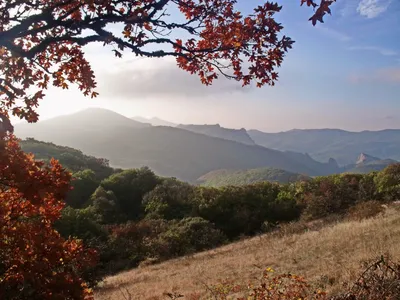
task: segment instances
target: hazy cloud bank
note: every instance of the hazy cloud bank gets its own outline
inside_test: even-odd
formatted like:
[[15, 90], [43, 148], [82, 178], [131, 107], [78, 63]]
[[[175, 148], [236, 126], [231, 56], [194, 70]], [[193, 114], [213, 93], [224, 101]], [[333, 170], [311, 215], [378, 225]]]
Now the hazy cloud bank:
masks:
[[98, 73], [99, 88], [102, 95], [127, 99], [140, 98], [151, 96], [170, 98], [200, 98], [205, 96], [249, 92], [253, 87], [242, 87], [241, 83], [234, 80], [228, 80], [221, 75], [211, 86], [206, 86], [201, 83], [199, 77], [178, 68], [174, 59], [142, 59], [140, 60], [133, 60], [126, 62], [118, 68], [103, 70]]

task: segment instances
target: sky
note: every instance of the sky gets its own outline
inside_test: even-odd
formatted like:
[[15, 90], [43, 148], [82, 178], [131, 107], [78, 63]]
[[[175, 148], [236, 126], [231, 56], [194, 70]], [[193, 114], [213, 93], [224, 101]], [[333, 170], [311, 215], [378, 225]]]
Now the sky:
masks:
[[[99, 97], [94, 99], [86, 98], [73, 88], [67, 91], [52, 88], [48, 91], [38, 110], [42, 120], [92, 107], [103, 107], [128, 116], [157, 117], [177, 123], [194, 124], [219, 124], [224, 127], [254, 129], [272, 132], [308, 128], [337, 128], [356, 131], [400, 128], [400, 0], [338, 0], [332, 7], [332, 16], [325, 16], [325, 23], [314, 26], [307, 20], [312, 14], [312, 9], [299, 6], [300, 0], [276, 0], [283, 8], [277, 17], [284, 27], [283, 33], [297, 41], [287, 55], [279, 72], [279, 80], [274, 87], [266, 86], [260, 89], [255, 87], [242, 88], [240, 83], [221, 78], [210, 87], [203, 86], [197, 77], [178, 68], [173, 59], [138, 59], [126, 51], [122, 59], [115, 58], [112, 52], [98, 44], [85, 47], [86, 56], [91, 63], [97, 77]], [[252, 9], [264, 1], [239, 0], [237, 6], [245, 15], [251, 13]]]

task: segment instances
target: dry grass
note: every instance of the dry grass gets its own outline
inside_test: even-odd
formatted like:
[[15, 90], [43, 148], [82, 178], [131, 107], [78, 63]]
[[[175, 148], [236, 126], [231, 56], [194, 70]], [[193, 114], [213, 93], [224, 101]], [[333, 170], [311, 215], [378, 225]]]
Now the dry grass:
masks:
[[[321, 230], [292, 235], [281, 238], [270, 235], [266, 235], [231, 244], [214, 250], [170, 261], [160, 264], [137, 269], [107, 278], [96, 293], [96, 300], [139, 299], [166, 299], [162, 294], [176, 290], [185, 295], [185, 299], [197, 299], [189, 295], [205, 293], [204, 283], [208, 285], [215, 283], [220, 279], [233, 278], [247, 282], [257, 278], [261, 272], [260, 268], [271, 267], [281, 272], [289, 271], [306, 277], [309, 281], [325, 285], [328, 291], [334, 292], [339, 290], [343, 282], [355, 280], [359, 272], [361, 261], [386, 253], [390, 254], [396, 260], [400, 260], [400, 212], [390, 207], [384, 215], [359, 222], [355, 221], [344, 222], [326, 227]], [[130, 292], [132, 297], [123, 296], [124, 290]]]

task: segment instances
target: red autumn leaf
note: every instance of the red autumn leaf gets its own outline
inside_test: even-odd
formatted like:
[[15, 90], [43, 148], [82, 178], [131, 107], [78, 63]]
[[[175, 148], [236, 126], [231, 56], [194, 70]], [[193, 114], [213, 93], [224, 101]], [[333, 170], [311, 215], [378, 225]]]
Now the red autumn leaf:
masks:
[[[127, 0], [89, 1], [71, 0], [67, 1], [61, 0], [46, 1], [42, 0], [28, 1], [0, 1], [0, 111], [5, 113], [13, 111], [15, 115], [31, 122], [37, 121], [37, 116], [32, 108], [38, 99], [31, 95], [30, 91], [45, 91], [48, 87], [49, 75], [53, 77], [53, 85], [66, 89], [71, 84], [76, 84], [84, 95], [95, 95], [96, 82], [93, 71], [82, 50], [83, 45], [97, 42], [114, 46], [114, 55], [121, 58], [123, 50], [129, 50], [138, 56], [149, 57], [175, 57], [179, 67], [192, 74], [197, 74], [204, 84], [210, 84], [217, 78], [217, 74], [240, 81], [245, 85], [255, 82], [258, 86], [273, 85], [277, 79], [272, 75], [281, 64], [286, 53], [294, 43], [290, 38], [282, 34], [283, 26], [275, 20], [275, 16], [283, 8], [276, 3], [268, 1], [254, 8], [253, 13], [245, 17], [236, 8], [236, 0], [164, 0], [160, 1], [144, 0], [135, 1]], [[323, 22], [323, 16], [329, 12], [334, 0], [300, 0], [300, 4], [313, 7], [316, 11], [310, 19], [314, 25], [318, 22]], [[174, 22], [167, 16], [170, 7], [181, 13], [184, 20], [180, 22]], [[109, 24], [120, 24], [122, 29], [119, 34], [107, 29]], [[186, 40], [171, 38], [177, 35], [187, 36]]]
[[81, 272], [90, 267], [96, 262], [96, 255], [92, 250], [84, 248], [80, 241], [63, 239], [53, 228], [54, 222], [60, 218], [60, 213], [64, 205], [64, 198], [70, 187], [71, 174], [65, 171], [57, 161], [52, 160], [49, 166], [34, 160], [32, 155], [25, 154], [19, 147], [15, 137], [2, 135], [0, 148], [0, 259], [1, 263], [0, 276], [0, 299], [92, 299], [92, 293], [80, 277]]

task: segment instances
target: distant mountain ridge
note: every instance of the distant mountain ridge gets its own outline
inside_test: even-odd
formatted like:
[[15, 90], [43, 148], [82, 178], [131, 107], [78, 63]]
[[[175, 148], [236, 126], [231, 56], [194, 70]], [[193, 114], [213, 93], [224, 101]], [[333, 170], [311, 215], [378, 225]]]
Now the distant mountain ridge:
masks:
[[268, 148], [284, 151], [291, 151], [303, 153], [307, 153], [314, 159], [321, 161], [326, 161], [333, 157], [341, 166], [354, 164], [360, 153], [368, 153], [369, 156], [400, 160], [400, 129], [390, 129], [378, 131], [371, 131], [353, 132], [336, 129], [306, 129], [304, 130], [296, 129], [290, 131], [275, 133], [267, 133], [257, 130], [249, 130], [248, 132], [251, 138], [258, 144]]
[[323, 175], [340, 172], [337, 168], [313, 161], [313, 165], [291, 157], [283, 152], [256, 145], [248, 145], [238, 142], [197, 133], [180, 128], [151, 126], [124, 117], [114, 112], [96, 109], [89, 109], [78, 113], [39, 122], [35, 124], [16, 124], [15, 133], [20, 138], [32, 137], [38, 140], [55, 143], [59, 145], [72, 147], [80, 150], [87, 154], [108, 159], [112, 167], [129, 168], [148, 166], [158, 174], [164, 176], [171, 176], [187, 181], [193, 182], [201, 176], [211, 171], [219, 169], [248, 169], [266, 167], [286, 170], [295, 173], [300, 173], [310, 175]]
[[244, 128], [238, 130], [234, 129], [230, 129], [222, 127], [218, 124], [212, 125], [195, 125], [191, 124], [187, 125], [181, 124], [176, 127], [183, 129], [202, 134], [223, 139], [234, 141], [248, 145], [255, 145], [255, 143]]

